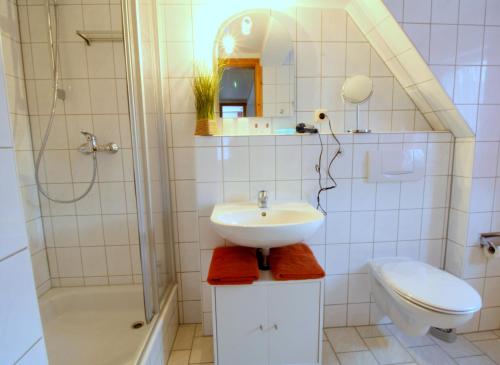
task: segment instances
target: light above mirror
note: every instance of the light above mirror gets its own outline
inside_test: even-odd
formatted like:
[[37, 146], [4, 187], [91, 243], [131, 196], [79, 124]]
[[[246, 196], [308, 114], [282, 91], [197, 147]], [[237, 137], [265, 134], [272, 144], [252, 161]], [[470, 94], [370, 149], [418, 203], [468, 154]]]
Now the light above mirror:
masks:
[[295, 76], [294, 55], [292, 41], [287, 29], [270, 10], [254, 10], [245, 12], [227, 21], [219, 31], [215, 48], [215, 63], [224, 69], [219, 89], [219, 110], [221, 118], [256, 117], [286, 117], [293, 114], [295, 107]]

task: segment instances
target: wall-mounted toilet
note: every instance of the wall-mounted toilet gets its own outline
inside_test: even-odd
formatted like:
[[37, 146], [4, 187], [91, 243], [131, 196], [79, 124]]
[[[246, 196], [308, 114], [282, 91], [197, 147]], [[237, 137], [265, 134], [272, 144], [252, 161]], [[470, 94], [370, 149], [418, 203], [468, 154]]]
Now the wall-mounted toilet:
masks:
[[431, 327], [446, 328], [456, 328], [464, 324], [472, 318], [473, 314], [479, 310], [482, 304], [480, 295], [467, 283], [451, 274], [425, 263], [410, 259], [397, 257], [377, 259], [370, 262], [371, 290], [377, 304], [382, 311], [399, 327], [409, 335], [425, 335]]

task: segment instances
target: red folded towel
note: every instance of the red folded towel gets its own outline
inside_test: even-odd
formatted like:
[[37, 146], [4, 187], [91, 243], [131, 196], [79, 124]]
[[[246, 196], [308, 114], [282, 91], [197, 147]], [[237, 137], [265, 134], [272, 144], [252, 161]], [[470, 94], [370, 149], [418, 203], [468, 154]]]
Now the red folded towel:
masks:
[[311, 250], [306, 244], [300, 243], [292, 245], [274, 248], [270, 249], [270, 265], [273, 276], [275, 280], [299, 280], [316, 279], [324, 277], [325, 273], [321, 266], [318, 263]]
[[215, 249], [213, 255], [210, 266], [207, 280], [210, 285], [229, 285], [250, 284], [259, 278], [259, 273], [256, 255], [256, 249], [252, 248], [237, 246], [232, 247], [220, 247]]

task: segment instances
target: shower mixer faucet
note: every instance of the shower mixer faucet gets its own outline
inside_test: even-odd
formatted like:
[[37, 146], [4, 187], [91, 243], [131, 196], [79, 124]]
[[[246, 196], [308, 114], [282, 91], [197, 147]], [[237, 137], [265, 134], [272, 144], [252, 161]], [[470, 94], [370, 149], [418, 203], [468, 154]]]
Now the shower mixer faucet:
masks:
[[87, 142], [80, 145], [79, 151], [84, 154], [91, 154], [97, 152], [106, 152], [115, 153], [119, 151], [119, 146], [115, 143], [111, 143], [100, 145], [97, 142], [97, 137], [93, 134], [84, 130], [81, 130], [80, 133], [86, 138]]

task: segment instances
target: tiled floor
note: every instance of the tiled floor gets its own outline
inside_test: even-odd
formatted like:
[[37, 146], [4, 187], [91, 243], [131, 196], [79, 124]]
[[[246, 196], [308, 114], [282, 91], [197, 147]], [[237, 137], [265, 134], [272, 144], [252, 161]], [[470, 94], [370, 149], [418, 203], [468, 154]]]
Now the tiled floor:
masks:
[[[404, 334], [394, 325], [351, 327], [325, 329], [325, 333], [323, 345], [323, 365], [384, 365], [388, 364], [423, 365], [500, 365], [500, 331], [478, 332], [459, 336], [456, 342], [450, 344], [439, 340], [431, 336], [411, 337]], [[201, 325], [181, 325], [178, 331], [168, 365], [209, 364], [213, 364], [213, 352], [212, 337], [202, 336]]]

